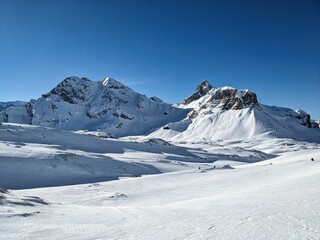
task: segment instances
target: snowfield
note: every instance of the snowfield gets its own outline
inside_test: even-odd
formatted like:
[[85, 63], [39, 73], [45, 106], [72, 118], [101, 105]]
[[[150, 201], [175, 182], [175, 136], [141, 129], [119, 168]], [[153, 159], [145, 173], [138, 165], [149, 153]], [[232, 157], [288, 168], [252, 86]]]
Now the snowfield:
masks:
[[[68, 132], [49, 128], [25, 125], [2, 123], [0, 127], [0, 179], [1, 187], [20, 190], [0, 190], [1, 239], [300, 239], [320, 239], [320, 144], [313, 142], [302, 142], [290, 139], [264, 138], [256, 138], [249, 140], [221, 140], [214, 142], [169, 142], [159, 139], [147, 139], [147, 137], [129, 137], [121, 139], [103, 138], [89, 134]], [[82, 185], [64, 186], [72, 184]]]
[[178, 105], [167, 104], [155, 97], [149, 98], [110, 78], [105, 78], [97, 82], [85, 78], [71, 77], [66, 79], [48, 93], [38, 99], [27, 102], [0, 103], [0, 239], [151, 239], [254, 239], [280, 239], [313, 240], [320, 239], [320, 133], [319, 124], [304, 111], [264, 105], [259, 102], [255, 93], [229, 87], [215, 88], [207, 81], [203, 81], [197, 88], [195, 92]]

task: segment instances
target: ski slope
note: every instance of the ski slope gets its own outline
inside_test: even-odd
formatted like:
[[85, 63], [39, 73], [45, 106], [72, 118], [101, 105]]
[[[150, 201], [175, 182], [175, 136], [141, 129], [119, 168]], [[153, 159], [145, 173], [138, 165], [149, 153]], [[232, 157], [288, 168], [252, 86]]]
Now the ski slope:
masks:
[[320, 150], [316, 149], [295, 152], [262, 162], [234, 167], [193, 169], [179, 172], [145, 176], [140, 178], [136, 178], [82, 185], [20, 190], [14, 190], [2, 194], [1, 220], [0, 231], [3, 239], [191, 239], [320, 239], [320, 204], [319, 200], [320, 192]]

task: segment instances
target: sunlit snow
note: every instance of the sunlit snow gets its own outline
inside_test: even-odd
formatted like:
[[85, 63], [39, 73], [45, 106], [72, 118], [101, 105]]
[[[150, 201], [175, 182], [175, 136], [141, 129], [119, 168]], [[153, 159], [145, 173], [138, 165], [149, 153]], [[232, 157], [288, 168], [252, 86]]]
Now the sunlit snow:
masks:
[[[59, 88], [59, 95], [52, 93], [32, 102], [34, 113], [30, 115], [24, 103], [2, 104], [0, 131], [0, 239], [298, 239], [320, 239], [320, 128], [307, 128], [304, 124], [304, 112], [278, 107], [267, 106], [257, 102], [247, 105], [243, 104], [241, 109], [224, 109], [229, 100], [238, 108], [237, 98], [243, 98], [248, 91], [242, 91], [231, 88], [216, 88], [208, 89], [209, 83], [205, 82], [205, 95], [201, 90], [186, 104], [171, 106], [154, 97], [148, 98], [109, 78], [93, 84], [87, 79], [71, 78], [68, 92], [77, 87], [90, 86], [89, 95], [79, 95], [75, 100], [64, 96], [65, 87]], [[218, 99], [219, 94], [225, 94], [224, 90], [230, 90], [233, 95]], [[100, 98], [104, 94], [114, 97], [106, 103]], [[97, 114], [111, 106], [111, 115]], [[85, 117], [84, 109], [94, 118]], [[113, 113], [124, 114], [121, 120]], [[114, 121], [124, 127], [115, 128]], [[31, 116], [36, 116], [31, 122], [26, 120]], [[144, 130], [144, 122], [149, 122]], [[143, 119], [147, 114], [149, 121]], [[128, 101], [119, 103], [119, 99]], [[161, 119], [157, 119], [160, 110]]]

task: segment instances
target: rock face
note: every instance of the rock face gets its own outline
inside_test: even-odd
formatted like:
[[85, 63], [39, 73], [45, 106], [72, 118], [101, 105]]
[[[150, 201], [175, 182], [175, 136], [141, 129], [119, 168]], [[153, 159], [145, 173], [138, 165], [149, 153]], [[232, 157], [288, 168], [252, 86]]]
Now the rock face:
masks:
[[192, 95], [183, 101], [182, 105], [192, 107], [193, 111], [189, 115], [190, 118], [197, 116], [199, 112], [208, 109], [234, 110], [242, 109], [248, 107], [260, 107], [257, 98], [256, 94], [247, 90], [238, 90], [234, 88], [228, 87], [218, 88], [214, 88], [206, 81], [198, 86], [196, 92]]
[[118, 136], [143, 134], [153, 129], [159, 127], [173, 121], [178, 121], [184, 118], [187, 114], [187, 110], [174, 107], [166, 103], [155, 97], [149, 98], [136, 92], [123, 84], [111, 78], [107, 77], [99, 81], [91, 81], [87, 78], [69, 77], [64, 80], [60, 83], [47, 94], [43, 94], [41, 98], [29, 102], [22, 106], [16, 107], [9, 107], [0, 113], [0, 121], [22, 123], [50, 127], [67, 130], [100, 130]]
[[301, 109], [297, 109], [295, 112], [298, 114], [295, 117], [299, 119], [300, 121], [301, 119], [301, 124], [309, 128], [319, 128], [319, 123], [317, 121], [313, 120], [311, 120], [311, 116], [309, 114], [302, 110]]
[[62, 100], [71, 104], [75, 104], [80, 103], [86, 101], [91, 94], [92, 86], [92, 82], [86, 78], [82, 78], [80, 79], [75, 77], [71, 77], [64, 80], [53, 89], [51, 90], [49, 94], [44, 94], [43, 97], [48, 97], [52, 94], [58, 95]]
[[243, 109], [244, 107], [251, 106], [258, 106], [258, 103], [257, 99], [256, 94], [251, 92], [247, 90], [238, 90], [233, 88], [225, 87], [226, 88], [215, 89], [211, 92], [209, 93], [210, 97], [207, 103], [211, 104], [212, 107], [216, 107], [221, 109], [224, 110], [234, 110]]
[[205, 79], [202, 83], [197, 86], [196, 91], [195, 93], [185, 99], [182, 103], [184, 105], [186, 105], [201, 98], [201, 97], [205, 95], [213, 88], [211, 84], [206, 80]]

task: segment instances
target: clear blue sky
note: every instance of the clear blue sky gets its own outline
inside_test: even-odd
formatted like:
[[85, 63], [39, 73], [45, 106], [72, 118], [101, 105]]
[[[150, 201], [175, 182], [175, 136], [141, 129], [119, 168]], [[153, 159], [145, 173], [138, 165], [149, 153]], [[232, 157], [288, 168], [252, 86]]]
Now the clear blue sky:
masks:
[[320, 0], [239, 0], [235, 1], [223, 0], [194, 1], [182, 0], [115, 0], [111, 1], [79, 0], [30, 0], [26, 1], [0, 0], [0, 101], [18, 100], [27, 100], [40, 97], [42, 93], [48, 92], [67, 76], [85, 76], [93, 80], [99, 80], [105, 76], [110, 76], [149, 96], [157, 96], [168, 102], [179, 102], [193, 92], [197, 84], [204, 79], [208, 79], [215, 87], [228, 86], [239, 88], [247, 88], [257, 93], [259, 101], [265, 104], [304, 109], [310, 113], [313, 118], [320, 118]]

